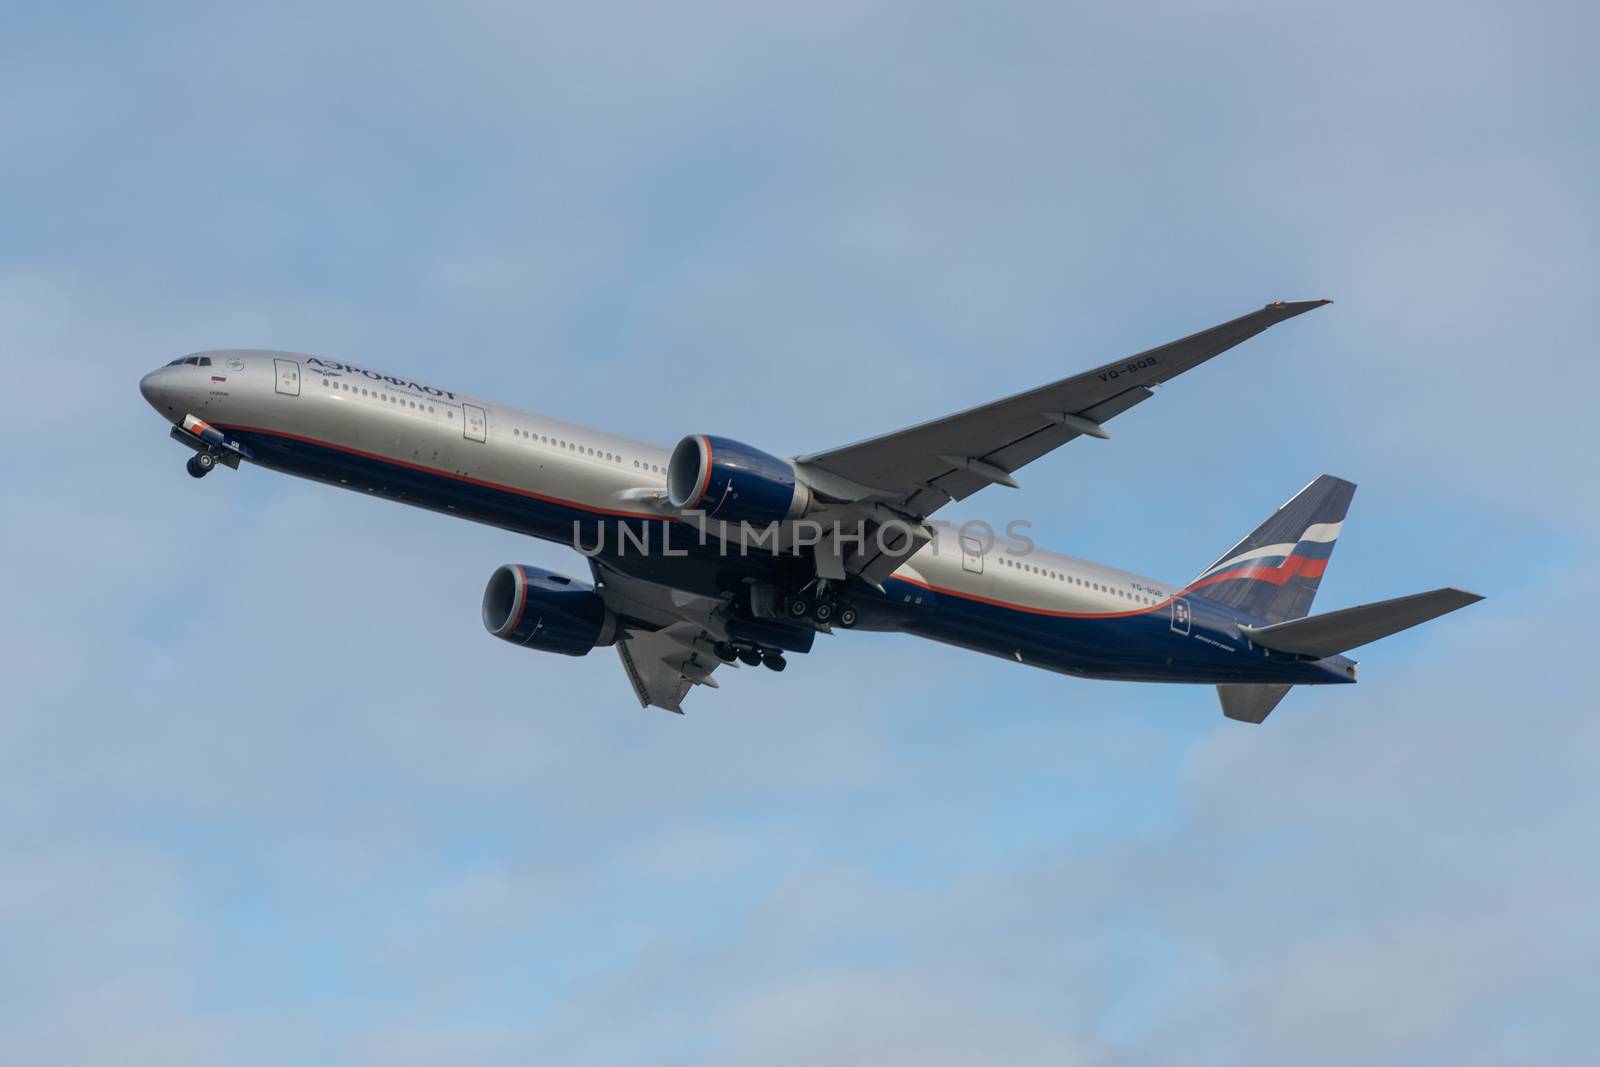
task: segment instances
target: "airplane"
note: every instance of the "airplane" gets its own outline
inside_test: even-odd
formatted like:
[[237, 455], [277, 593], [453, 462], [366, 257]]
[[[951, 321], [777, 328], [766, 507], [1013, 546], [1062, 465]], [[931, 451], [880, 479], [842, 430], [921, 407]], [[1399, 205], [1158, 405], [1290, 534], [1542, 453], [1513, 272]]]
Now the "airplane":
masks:
[[810, 653], [817, 636], [855, 629], [906, 633], [1080, 678], [1214, 685], [1227, 718], [1260, 724], [1294, 685], [1353, 684], [1357, 665], [1343, 653], [1483, 599], [1451, 587], [1316, 615], [1308, 614], [1356, 487], [1346, 480], [1320, 475], [1185, 585], [1161, 581], [1038, 548], [1019, 525], [953, 524], [933, 518], [938, 509], [994, 485], [1018, 488], [1015, 472], [1073, 439], [1109, 437], [1104, 424], [1154, 395], [1154, 389], [1273, 326], [1330, 301], [1281, 301], [1173, 342], [1007, 398], [850, 445], [787, 458], [720, 436], [693, 432], [669, 449], [542, 416], [338, 359], [267, 350], [213, 350], [180, 357], [141, 378], [140, 393], [171, 425], [170, 436], [192, 451], [186, 470], [196, 478], [246, 463], [571, 546], [588, 558], [589, 582], [520, 563], [496, 568], [482, 596], [482, 622], [493, 636], [526, 648], [577, 656], [613, 645], [640, 704], [678, 712], [695, 686], [718, 687], [713, 673], [724, 664], [785, 670], [788, 655]]

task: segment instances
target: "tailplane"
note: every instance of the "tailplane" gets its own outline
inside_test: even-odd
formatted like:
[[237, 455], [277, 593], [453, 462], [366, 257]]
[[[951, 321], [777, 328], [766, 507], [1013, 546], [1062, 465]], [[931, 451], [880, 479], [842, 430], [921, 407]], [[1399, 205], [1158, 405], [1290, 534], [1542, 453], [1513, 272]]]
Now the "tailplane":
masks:
[[1253, 644], [1284, 653], [1323, 659], [1341, 653], [1423, 623], [1481, 600], [1483, 596], [1455, 588], [1445, 588], [1260, 627], [1240, 626], [1240, 630]]
[[1188, 588], [1206, 598], [1272, 624], [1304, 617], [1309, 611], [1356, 488], [1353, 483], [1324, 474], [1313, 481], [1191, 582]]
[[[1240, 621], [1237, 629], [1252, 647], [1299, 658], [1322, 660], [1420, 624], [1480, 600], [1481, 596], [1458, 589], [1446, 588], [1307, 617], [1355, 491], [1355, 484], [1322, 474], [1194, 580], [1185, 590], [1262, 621], [1259, 626]], [[1217, 691], [1225, 716], [1240, 721], [1261, 724], [1289, 691], [1290, 684], [1218, 684]]]

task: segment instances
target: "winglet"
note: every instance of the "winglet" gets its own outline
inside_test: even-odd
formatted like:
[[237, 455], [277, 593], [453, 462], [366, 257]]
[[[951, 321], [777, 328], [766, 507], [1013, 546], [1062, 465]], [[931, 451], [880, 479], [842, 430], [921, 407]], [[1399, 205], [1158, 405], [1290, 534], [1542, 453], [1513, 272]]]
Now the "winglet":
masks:
[[1278, 321], [1284, 320], [1327, 305], [1332, 303], [1332, 299], [1322, 298], [1292, 301], [1276, 300], [1265, 306], [1264, 310], [1282, 309], [1284, 313]]

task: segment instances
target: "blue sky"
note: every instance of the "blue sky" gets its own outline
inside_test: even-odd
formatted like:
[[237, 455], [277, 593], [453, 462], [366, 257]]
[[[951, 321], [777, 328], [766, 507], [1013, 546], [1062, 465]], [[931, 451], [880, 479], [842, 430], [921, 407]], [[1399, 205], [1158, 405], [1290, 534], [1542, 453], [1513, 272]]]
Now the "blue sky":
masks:
[[[7, 7], [0, 53], [0, 338], [7, 373], [5, 692], [0, 718], [0, 1048], [8, 1062], [675, 1063], [1580, 1063], [1593, 1061], [1600, 933], [1594, 917], [1597, 724], [1587, 671], [1600, 562], [1593, 441], [1597, 167], [1592, 8], [1574, 4], [976, 6], [826, 2], [808, 5], [100, 5]], [[777, 452], [811, 452], [1028, 387], [1287, 297], [1337, 300], [1161, 390], [1102, 442], [1080, 441], [1028, 469], [1021, 493], [980, 493], [950, 517], [1028, 518], [1045, 546], [1182, 581], [1322, 470], [1361, 484], [1319, 608], [1459, 583], [1489, 595], [1484, 605], [1364, 651], [1361, 687], [1296, 692], [1260, 730], [1222, 720], [1210, 690], [1086, 683], [884, 634], [831, 639], [779, 677], [741, 670], [679, 717], [638, 709], [609, 651], [574, 660], [517, 652], [482, 633], [476, 601], [492, 568], [513, 560], [582, 573], [571, 551], [251, 470], [194, 483], [134, 386], [144, 370], [196, 348], [255, 346], [317, 351], [668, 444], [690, 431], [732, 435]]]

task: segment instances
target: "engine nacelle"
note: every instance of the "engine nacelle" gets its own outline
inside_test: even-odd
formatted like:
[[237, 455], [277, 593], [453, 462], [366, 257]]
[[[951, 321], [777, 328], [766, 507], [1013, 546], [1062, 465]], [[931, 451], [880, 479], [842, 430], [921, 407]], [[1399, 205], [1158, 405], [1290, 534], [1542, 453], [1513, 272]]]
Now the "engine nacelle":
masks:
[[798, 478], [791, 463], [731, 439], [692, 434], [679, 441], [668, 463], [667, 484], [669, 501], [675, 508], [705, 512], [708, 518], [761, 525], [800, 517], [812, 508], [812, 495], [808, 486]]
[[613, 644], [616, 639], [616, 619], [591, 585], [532, 566], [512, 564], [498, 567], [487, 584], [482, 603], [483, 623], [492, 635], [520, 646], [575, 656], [585, 655], [595, 647]]

